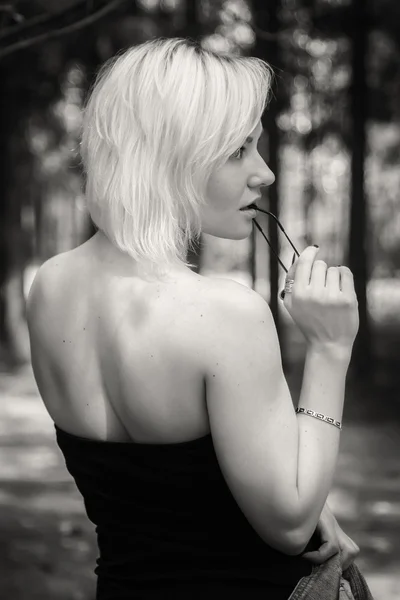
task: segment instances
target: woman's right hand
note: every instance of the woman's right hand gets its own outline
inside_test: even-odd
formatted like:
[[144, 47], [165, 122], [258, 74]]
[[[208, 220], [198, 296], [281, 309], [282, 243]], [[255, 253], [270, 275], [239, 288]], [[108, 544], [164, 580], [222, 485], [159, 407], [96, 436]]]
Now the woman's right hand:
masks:
[[284, 306], [304, 335], [309, 345], [318, 349], [332, 348], [351, 351], [359, 326], [358, 302], [354, 287], [353, 275], [350, 269], [344, 266], [328, 268], [324, 261], [315, 259], [320, 249], [314, 246], [309, 246], [300, 255], [290, 268], [285, 278], [294, 280], [293, 288], [291, 293], [286, 293], [284, 299]]

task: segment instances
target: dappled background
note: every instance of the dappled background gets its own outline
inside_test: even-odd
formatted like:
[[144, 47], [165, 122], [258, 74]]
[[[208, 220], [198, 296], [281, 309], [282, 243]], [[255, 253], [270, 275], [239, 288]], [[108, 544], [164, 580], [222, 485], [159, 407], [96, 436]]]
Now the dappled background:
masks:
[[[260, 143], [261, 152], [276, 175], [276, 184], [264, 191], [261, 207], [278, 216], [299, 251], [309, 244], [320, 244], [319, 256], [330, 265], [346, 264], [353, 271], [359, 303], [360, 326], [348, 375], [341, 448], [335, 482], [328, 501], [343, 528], [362, 548], [358, 562], [377, 600], [393, 600], [400, 597], [400, 173], [400, 5], [397, 0], [187, 0], [78, 1], [74, 0], [17, 0], [0, 4], [0, 134], [2, 151], [0, 165], [0, 502], [0, 597], [22, 600], [94, 599], [96, 546], [93, 526], [86, 518], [81, 500], [54, 440], [53, 424], [43, 406], [32, 375], [24, 305], [36, 270], [47, 258], [81, 244], [95, 232], [85, 210], [78, 138], [82, 105], [99, 65], [118, 51], [156, 36], [183, 36], [200, 40], [205, 47], [265, 58], [276, 72], [273, 98], [263, 118], [264, 135]], [[256, 227], [251, 237], [238, 242], [203, 235], [195, 253], [189, 257], [203, 275], [233, 278], [257, 290], [271, 305], [280, 340], [285, 371], [295, 404], [301, 389], [305, 347], [304, 339], [277, 298], [285, 275]], [[256, 219], [288, 268], [293, 251], [272, 220], [263, 215]]]

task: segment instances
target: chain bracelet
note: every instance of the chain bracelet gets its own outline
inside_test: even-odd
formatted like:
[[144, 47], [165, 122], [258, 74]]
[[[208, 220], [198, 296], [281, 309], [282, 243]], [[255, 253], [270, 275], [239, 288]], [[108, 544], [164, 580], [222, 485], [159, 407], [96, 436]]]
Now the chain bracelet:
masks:
[[338, 429], [342, 430], [342, 426], [341, 422], [336, 420], [321, 413], [318, 413], [310, 409], [302, 408], [296, 408], [296, 413], [303, 414], [313, 417], [326, 422], [337, 427]]

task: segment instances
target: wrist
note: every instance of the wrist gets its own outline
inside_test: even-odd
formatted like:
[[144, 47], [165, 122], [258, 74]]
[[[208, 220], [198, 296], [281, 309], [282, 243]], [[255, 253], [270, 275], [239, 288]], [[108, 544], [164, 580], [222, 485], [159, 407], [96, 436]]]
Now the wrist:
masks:
[[335, 344], [323, 343], [309, 343], [307, 346], [307, 353], [318, 356], [343, 365], [348, 366], [350, 362], [351, 358], [352, 351], [352, 347], [346, 347]]

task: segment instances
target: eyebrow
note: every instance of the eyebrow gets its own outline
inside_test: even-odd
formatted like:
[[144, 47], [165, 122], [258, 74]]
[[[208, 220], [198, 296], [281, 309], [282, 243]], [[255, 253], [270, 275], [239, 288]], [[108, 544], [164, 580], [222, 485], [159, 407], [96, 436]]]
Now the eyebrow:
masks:
[[[253, 142], [253, 138], [254, 139], [252, 136], [248, 136], [250, 137], [247, 137], [244, 143], [249, 143]], [[264, 130], [265, 132], [264, 127], [261, 131], [259, 138], [259, 140], [261, 136], [264, 132]]]

